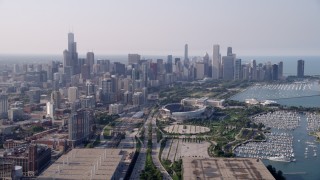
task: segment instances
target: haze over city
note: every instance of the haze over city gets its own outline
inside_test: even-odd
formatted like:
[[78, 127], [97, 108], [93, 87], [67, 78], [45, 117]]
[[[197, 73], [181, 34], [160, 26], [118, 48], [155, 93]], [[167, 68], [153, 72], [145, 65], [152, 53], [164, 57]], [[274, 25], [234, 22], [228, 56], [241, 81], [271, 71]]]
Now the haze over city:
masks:
[[0, 179], [72, 180], [76, 179], [113, 180], [196, 180], [214, 179], [317, 180], [320, 176], [319, 166], [320, 132], [320, 23], [320, 0], [300, 1], [296, 0], [270, 1], [236, 0], [133, 0], [90, 0], [28, 0], [0, 0]]
[[122, 1], [93, 1], [75, 0], [65, 1], [61, 0], [49, 1], [11, 1], [1, 0], [0, 5], [1, 26], [0, 35], [0, 54], [62, 54], [62, 49], [66, 47], [66, 32], [74, 32], [79, 43], [78, 50], [81, 55], [92, 50], [97, 54], [119, 54], [138, 53], [146, 55], [165, 55], [170, 54], [183, 55], [183, 44], [189, 43], [189, 55], [202, 55], [206, 52], [211, 52], [213, 44], [220, 44], [223, 53], [229, 45], [236, 48], [237, 54], [246, 55], [319, 55], [320, 43], [320, 24], [318, 23], [320, 15], [320, 1], [316, 0], [304, 1], [278, 1], [274, 0], [268, 1], [252, 1], [248, 0], [240, 1], [235, 0], [227, 1], [214, 1], [206, 0], [196, 1], [188, 0], [182, 1], [174, 0], [152, 1], [142, 0], [132, 1], [128, 0]]

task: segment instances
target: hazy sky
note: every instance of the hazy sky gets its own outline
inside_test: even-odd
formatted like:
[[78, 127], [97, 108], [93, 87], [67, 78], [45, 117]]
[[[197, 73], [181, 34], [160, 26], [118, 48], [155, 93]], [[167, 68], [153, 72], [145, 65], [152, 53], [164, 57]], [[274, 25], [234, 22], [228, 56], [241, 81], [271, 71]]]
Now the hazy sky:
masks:
[[139, 53], [143, 55], [164, 55], [168, 54], [183, 55], [184, 44], [189, 43], [189, 55], [202, 55], [207, 51], [211, 56], [213, 44], [220, 44], [222, 55], [226, 54], [226, 46], [232, 46], [235, 53], [239, 55], [320, 55], [320, 0], [223, 0], [219, 1], [211, 0], [85, 0], [0, 0], [0, 54], [62, 54], [63, 50], [67, 48], [67, 33], [72, 30], [75, 34], [75, 39], [78, 44], [78, 51], [81, 55], [92, 49], [96, 54], [116, 54]]

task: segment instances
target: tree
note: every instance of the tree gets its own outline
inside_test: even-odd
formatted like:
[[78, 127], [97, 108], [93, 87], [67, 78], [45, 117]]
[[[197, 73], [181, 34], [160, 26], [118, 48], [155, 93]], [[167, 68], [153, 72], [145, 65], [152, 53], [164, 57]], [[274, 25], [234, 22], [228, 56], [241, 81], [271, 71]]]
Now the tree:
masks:
[[284, 180], [287, 179], [283, 176], [283, 172], [280, 170], [277, 171], [276, 168], [275, 169], [272, 165], [268, 165], [267, 168], [269, 171], [273, 176], [276, 180]]

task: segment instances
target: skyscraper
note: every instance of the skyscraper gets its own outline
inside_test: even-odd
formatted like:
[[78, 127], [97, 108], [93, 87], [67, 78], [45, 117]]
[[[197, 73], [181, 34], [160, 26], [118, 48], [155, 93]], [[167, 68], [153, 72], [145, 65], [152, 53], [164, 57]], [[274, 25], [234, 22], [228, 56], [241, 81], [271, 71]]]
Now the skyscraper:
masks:
[[251, 79], [253, 80], [257, 80], [257, 69], [256, 60], [252, 60], [251, 63]]
[[299, 78], [303, 78], [304, 76], [304, 60], [298, 60], [297, 65], [297, 77]]
[[164, 68], [163, 59], [157, 59], [157, 71], [159, 74], [163, 74], [164, 72]]
[[3, 118], [1, 117], [6, 117], [8, 114], [8, 95], [4, 94], [0, 94], [0, 117]]
[[196, 65], [196, 79], [199, 80], [204, 79], [205, 73], [205, 67], [204, 63], [200, 62], [197, 62]]
[[142, 65], [142, 79], [143, 87], [148, 87], [148, 71], [149, 67], [148, 69], [149, 65], [148, 62], [144, 62]]
[[78, 57], [77, 48], [77, 44], [74, 40], [74, 34], [70, 32], [69, 34], [68, 32], [68, 48], [69, 56], [72, 68], [72, 74], [75, 75], [73, 74], [78, 74], [80, 70], [79, 71], [78, 62]]
[[167, 73], [172, 73], [172, 63], [173, 65], [172, 59], [172, 55], [168, 55], [167, 58], [167, 67], [166, 65], [167, 69]]
[[184, 64], [187, 68], [189, 66], [189, 62], [188, 51], [188, 44], [185, 44], [184, 57]]
[[233, 80], [234, 78], [234, 56], [223, 56], [222, 59], [222, 71], [223, 79], [226, 80]]
[[283, 78], [283, 63], [281, 60], [278, 64], [278, 78], [281, 79]]
[[211, 70], [209, 75], [209, 63], [210, 57], [209, 59], [209, 54], [206, 52], [205, 56], [203, 57], [203, 61], [205, 68], [205, 76], [207, 77], [211, 77], [211, 73], [212, 75]]
[[91, 74], [92, 72], [94, 61], [94, 53], [92, 52], [87, 52], [86, 64], [89, 65], [90, 71]]
[[53, 91], [51, 94], [51, 100], [55, 106], [56, 108], [60, 108], [61, 100], [61, 93], [58, 91]]
[[89, 96], [95, 96], [96, 92], [96, 88], [94, 84], [95, 83], [90, 82], [92, 81], [87, 81], [86, 84], [86, 95]]
[[234, 62], [234, 80], [238, 80], [242, 79], [241, 72], [242, 70], [241, 59], [236, 59]]
[[63, 66], [64, 68], [68, 66], [69, 67], [73, 66], [71, 65], [71, 61], [70, 52], [69, 54], [68, 50], [64, 50], [63, 53]]
[[273, 64], [272, 67], [272, 80], [276, 80], [280, 79], [278, 78], [279, 72], [278, 73], [279, 67], [278, 69], [278, 64]]
[[90, 66], [87, 64], [85, 64], [81, 66], [81, 75], [82, 79], [86, 80], [90, 79]]
[[132, 85], [133, 91], [135, 91], [137, 87], [136, 86], [137, 74], [137, 72], [134, 67], [132, 70], [132, 77], [131, 75], [132, 81]]
[[69, 140], [73, 141], [73, 145], [75, 145], [86, 139], [89, 136], [90, 132], [90, 127], [91, 115], [90, 111], [84, 109], [80, 109], [73, 113], [70, 118], [68, 124]]
[[140, 62], [141, 56], [138, 54], [128, 54], [128, 63], [129, 65], [134, 64], [139, 64]]
[[214, 45], [213, 47], [213, 51], [212, 66], [212, 78], [215, 79], [219, 79], [220, 73], [220, 60], [221, 56], [220, 53], [220, 49], [219, 45]]
[[228, 47], [227, 50], [227, 56], [232, 56], [232, 47]]

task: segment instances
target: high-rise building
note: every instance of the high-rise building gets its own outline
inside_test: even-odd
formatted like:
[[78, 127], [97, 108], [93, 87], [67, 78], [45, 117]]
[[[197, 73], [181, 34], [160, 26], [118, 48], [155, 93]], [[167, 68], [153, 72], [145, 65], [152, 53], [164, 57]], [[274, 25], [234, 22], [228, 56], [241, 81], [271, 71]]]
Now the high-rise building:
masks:
[[132, 99], [133, 103], [133, 105], [138, 106], [142, 105], [143, 103], [144, 105], [144, 100], [143, 93], [141, 92], [135, 92], [133, 95]]
[[163, 74], [164, 72], [164, 68], [163, 59], [157, 59], [157, 73], [159, 74]]
[[53, 120], [54, 116], [55, 109], [54, 105], [55, 107], [54, 103], [50, 102], [47, 102], [46, 104], [47, 116], [52, 118]]
[[8, 113], [8, 95], [4, 94], [0, 94], [0, 117], [7, 117]]
[[90, 69], [90, 73], [92, 73], [92, 71], [94, 63], [94, 53], [92, 52], [87, 52], [86, 64], [89, 65]]
[[90, 79], [90, 66], [87, 64], [85, 64], [81, 66], [81, 75], [82, 79], [86, 80]]
[[144, 87], [148, 87], [148, 68], [149, 70], [148, 65], [150, 65], [146, 62], [145, 61], [142, 65], [142, 78], [141, 76], [142, 82]]
[[64, 50], [63, 53], [63, 68], [65, 69], [67, 67], [71, 67], [72, 66], [71, 61], [70, 52], [69, 54], [68, 50]]
[[125, 64], [123, 64], [119, 62], [114, 62], [113, 64], [113, 68], [112, 73], [115, 74], [120, 75], [118, 76], [122, 75], [125, 75], [126, 73], [126, 71]]
[[243, 64], [241, 69], [241, 73], [242, 79], [247, 80], [251, 79], [250, 78], [250, 64], [246, 63], [247, 64]]
[[220, 75], [220, 59], [221, 57], [220, 53], [220, 49], [219, 45], [214, 45], [213, 47], [213, 51], [212, 66], [212, 78], [215, 79], [219, 79]]
[[232, 56], [233, 52], [232, 54], [232, 47], [228, 47], [227, 50], [227, 56]]
[[91, 112], [87, 110], [83, 109], [79, 109], [81, 110], [77, 110], [74, 114], [73, 112], [68, 123], [68, 128], [69, 140], [72, 141], [74, 146], [80, 143], [84, 140], [88, 138], [90, 134], [90, 123], [92, 116]]
[[80, 70], [79, 71], [78, 61], [77, 44], [74, 40], [74, 34], [70, 32], [69, 34], [68, 32], [68, 51], [71, 65], [72, 69], [73, 76], [74, 74], [78, 74]]
[[106, 78], [101, 81], [102, 89], [102, 100], [104, 103], [108, 103], [113, 102], [115, 101], [115, 97], [114, 97], [117, 90], [117, 79], [115, 78]]
[[166, 68], [167, 73], [172, 73], [172, 69], [173, 61], [172, 62], [173, 58], [172, 55], [168, 55], [167, 58], [167, 70]]
[[86, 95], [89, 96], [95, 96], [96, 92], [95, 84], [90, 81], [87, 81], [86, 84]]
[[58, 91], [53, 91], [51, 94], [51, 102], [53, 102], [53, 104], [54, 104], [56, 108], [60, 108], [61, 100], [61, 93]]
[[188, 67], [189, 65], [188, 49], [188, 44], [185, 44], [184, 57], [184, 65]]
[[199, 80], [204, 79], [205, 75], [205, 67], [204, 63], [200, 62], [197, 62], [196, 65], [196, 79]]
[[272, 67], [272, 80], [278, 80], [279, 79], [278, 76], [279, 74], [278, 69], [279, 69], [277, 64], [273, 64]]
[[123, 102], [125, 105], [130, 104], [132, 104], [132, 92], [128, 91], [127, 91], [123, 93], [125, 94], [124, 95]]
[[211, 74], [209, 74], [209, 63], [210, 57], [209, 59], [209, 54], [206, 52], [205, 56], [203, 57], [203, 61], [205, 68], [205, 73], [204, 71], [205, 77], [211, 77]]
[[137, 79], [137, 70], [136, 72], [135, 68], [132, 69], [132, 74], [131, 79], [132, 77], [132, 84], [133, 90], [134, 92], [137, 87], [136, 83]]
[[279, 79], [283, 79], [283, 63], [281, 60], [278, 64], [278, 77]]
[[252, 60], [251, 63], [251, 79], [253, 80], [257, 80], [257, 71], [256, 60]]
[[299, 78], [303, 78], [304, 76], [304, 60], [298, 60], [297, 65], [297, 77]]
[[138, 54], [128, 54], [128, 63], [129, 65], [134, 64], [139, 64], [141, 59], [141, 56]]
[[69, 87], [68, 90], [68, 101], [72, 103], [76, 101], [78, 98], [79, 100], [79, 95], [78, 88], [76, 87]]
[[241, 59], [236, 59], [234, 62], [234, 80], [241, 80], [242, 78], [242, 76], [241, 71], [242, 73]]
[[101, 65], [100, 66], [100, 72], [102, 73], [111, 71], [110, 70], [110, 60], [97, 60], [97, 64]]
[[234, 56], [223, 56], [222, 59], [222, 78], [225, 80], [233, 80], [234, 78], [234, 58], [235, 60]]

